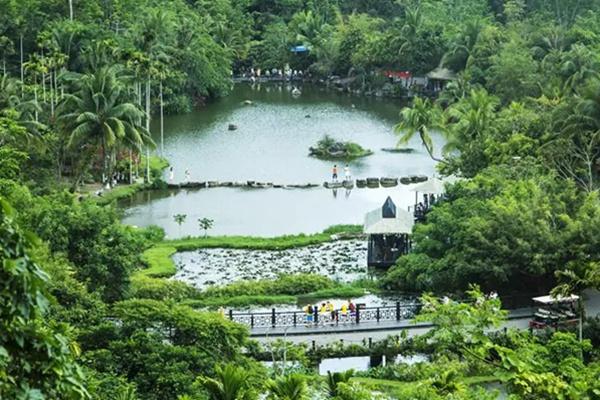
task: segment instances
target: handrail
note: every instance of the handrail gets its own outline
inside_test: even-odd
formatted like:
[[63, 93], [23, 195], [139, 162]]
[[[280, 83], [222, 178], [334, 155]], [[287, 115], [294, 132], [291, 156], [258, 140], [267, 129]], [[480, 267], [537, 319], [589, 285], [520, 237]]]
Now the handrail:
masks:
[[[272, 312], [271, 311], [267, 312], [261, 311], [263, 312], [233, 312], [233, 316], [267, 315], [271, 316]], [[391, 306], [382, 306], [362, 307], [359, 309], [364, 310], [376, 310], [377, 308], [382, 309], [395, 309], [396, 305]], [[275, 311], [279, 314], [288, 313], [299, 313], [304, 314], [306, 311], [299, 309], [293, 310]], [[400, 303], [401, 307], [416, 307], [421, 306], [421, 303]]]
[[252, 328], [258, 327], [265, 328], [285, 327], [303, 325], [316, 325], [347, 323], [352, 323], [359, 324], [363, 322], [398, 321], [411, 319], [417, 312], [421, 305], [420, 303], [403, 303], [397, 302], [392, 306], [366, 307], [357, 307], [354, 312], [347, 311], [344, 315], [338, 310], [324, 313], [320, 313], [316, 308], [313, 314], [308, 314], [302, 310], [278, 311], [273, 307], [270, 312], [258, 312], [254, 313], [250, 312], [234, 313], [232, 309], [228, 312], [229, 320], [249, 326]]

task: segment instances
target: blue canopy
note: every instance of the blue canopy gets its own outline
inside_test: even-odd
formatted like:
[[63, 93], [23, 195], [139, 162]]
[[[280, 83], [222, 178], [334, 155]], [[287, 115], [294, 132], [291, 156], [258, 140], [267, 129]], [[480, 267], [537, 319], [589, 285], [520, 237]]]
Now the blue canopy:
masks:
[[291, 47], [291, 51], [295, 53], [300, 53], [309, 51], [307, 47], [303, 45], [298, 45], [300, 46], [295, 46]]

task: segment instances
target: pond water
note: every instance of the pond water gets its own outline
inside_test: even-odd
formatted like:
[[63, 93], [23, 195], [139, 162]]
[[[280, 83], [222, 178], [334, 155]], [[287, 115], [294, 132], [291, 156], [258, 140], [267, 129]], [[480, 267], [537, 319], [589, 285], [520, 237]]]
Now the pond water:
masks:
[[[322, 360], [319, 366], [319, 375], [327, 375], [328, 371], [332, 373], [339, 372], [344, 372], [352, 369], [355, 371], [360, 372], [369, 370], [372, 366], [372, 358], [368, 356], [362, 356], [358, 357], [328, 358]], [[407, 356], [398, 355], [394, 359], [386, 360], [385, 356], [382, 357], [380, 365], [384, 366], [388, 364], [405, 364], [412, 365], [417, 363], [428, 362], [428, 356], [421, 354], [415, 354], [417, 355]]]
[[201, 249], [194, 251], [176, 253], [173, 257], [177, 270], [174, 279], [186, 282], [200, 289], [213, 284], [225, 284], [240, 280], [273, 279], [284, 273], [311, 273], [324, 275], [341, 282], [350, 282], [367, 276], [367, 267], [365, 262], [367, 255], [367, 243], [363, 240], [343, 240], [317, 245], [278, 251], [268, 251], [225, 249]]
[[[392, 132], [402, 104], [396, 100], [352, 97], [309, 85], [302, 86], [302, 96], [295, 98], [290, 93], [291, 87], [273, 84], [258, 86], [240, 84], [235, 86], [231, 95], [190, 114], [168, 117], [165, 121], [165, 154], [174, 168], [175, 181], [184, 181], [184, 170], [189, 169], [192, 181], [243, 181], [252, 180], [288, 184], [321, 183], [329, 179], [334, 162], [319, 160], [308, 156], [308, 149], [327, 133], [339, 140], [350, 140], [374, 151], [374, 155], [349, 163], [353, 177], [395, 177], [419, 174], [431, 176], [435, 172], [434, 163], [427, 155], [416, 138], [407, 145], [417, 150], [411, 154], [382, 152], [382, 148], [394, 147], [398, 139]], [[208, 217], [215, 221], [211, 234], [233, 235], [276, 236], [286, 234], [319, 232], [331, 225], [343, 223], [362, 223], [365, 213], [381, 205], [390, 194], [398, 206], [405, 209], [415, 201], [407, 185], [393, 188], [342, 190], [336, 192], [321, 187], [305, 190], [220, 188], [191, 191], [157, 191], [141, 193], [120, 203], [125, 212], [124, 222], [136, 226], [158, 225], [164, 228], [169, 237], [199, 234], [197, 218]], [[173, 220], [174, 214], [187, 214], [186, 222], [179, 226]], [[435, 146], [439, 149], [443, 138], [435, 136]], [[230, 122], [240, 127], [234, 131], [227, 130]], [[245, 100], [251, 100], [253, 105], [244, 105]], [[160, 146], [160, 138], [155, 135], [155, 139]], [[159, 132], [155, 124], [152, 132]]]

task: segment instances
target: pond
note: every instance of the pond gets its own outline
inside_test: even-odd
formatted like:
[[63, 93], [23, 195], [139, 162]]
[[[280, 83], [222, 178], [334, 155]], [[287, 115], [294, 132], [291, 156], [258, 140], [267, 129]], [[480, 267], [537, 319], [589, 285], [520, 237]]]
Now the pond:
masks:
[[428, 362], [428, 357], [423, 354], [415, 354], [417, 355], [405, 356], [399, 355], [387, 361], [385, 356], [375, 358], [367, 356], [332, 358], [323, 359], [319, 365], [319, 375], [327, 375], [328, 372], [334, 373], [347, 371], [351, 369], [358, 372], [366, 371], [375, 366], [384, 366], [390, 364], [403, 364], [412, 365], [418, 363]]
[[[240, 84], [235, 86], [231, 95], [190, 114], [168, 117], [165, 121], [165, 156], [173, 165], [175, 182], [183, 181], [186, 168], [190, 171], [192, 181], [245, 181], [250, 180], [289, 184], [322, 183], [329, 178], [334, 162], [308, 157], [308, 149], [327, 133], [339, 140], [352, 141], [374, 151], [374, 155], [348, 163], [353, 177], [395, 177], [420, 174], [431, 176], [435, 171], [435, 166], [416, 138], [407, 145], [417, 150], [412, 154], [383, 152], [382, 148], [394, 147], [398, 139], [392, 132], [402, 104], [395, 100], [353, 97], [310, 85], [301, 86], [302, 94], [298, 99], [291, 95], [291, 87], [273, 84], [258, 86]], [[157, 225], [164, 228], [168, 237], [200, 234], [197, 219], [205, 217], [215, 220], [211, 235], [231, 235], [275, 236], [287, 234], [319, 232], [331, 225], [346, 223], [362, 223], [365, 213], [381, 205], [390, 194], [398, 206], [405, 209], [415, 201], [408, 187], [401, 185], [393, 188], [341, 190], [336, 192], [321, 187], [313, 189], [267, 189], [219, 188], [190, 191], [156, 191], [141, 193], [120, 203], [125, 212], [124, 222], [138, 226]], [[173, 220], [174, 214], [187, 214], [186, 222], [179, 226]], [[153, 131], [160, 150], [160, 138], [155, 135], [159, 128], [154, 124]], [[435, 136], [436, 148], [440, 148], [442, 137]], [[227, 129], [231, 122], [239, 127], [234, 132]], [[253, 105], [243, 104], [249, 99]]]
[[225, 249], [201, 249], [194, 251], [176, 253], [173, 258], [177, 268], [177, 272], [173, 279], [184, 281], [200, 289], [210, 285], [228, 283], [239, 280], [273, 279], [283, 273], [307, 273], [320, 274], [341, 282], [348, 282], [367, 277], [367, 267], [365, 263], [367, 256], [367, 242], [362, 240], [343, 240], [317, 245], [278, 251], [268, 251]]

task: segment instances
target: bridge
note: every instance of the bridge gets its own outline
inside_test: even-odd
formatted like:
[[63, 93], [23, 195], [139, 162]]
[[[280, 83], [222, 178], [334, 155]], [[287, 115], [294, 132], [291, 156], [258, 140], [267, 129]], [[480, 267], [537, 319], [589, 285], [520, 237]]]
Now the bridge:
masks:
[[[320, 313], [316, 310], [310, 316], [313, 320], [307, 321], [308, 315], [303, 311], [278, 311], [274, 308], [269, 312], [247, 313], [235, 313], [230, 309], [229, 320], [251, 327], [251, 335], [260, 335], [264, 334], [277, 335], [278, 333], [292, 335], [296, 332], [306, 333], [305, 328], [310, 328], [316, 332], [329, 330], [334, 326], [340, 328], [345, 326], [349, 329], [356, 330], [368, 329], [368, 325], [375, 323], [397, 324], [410, 320], [420, 310], [420, 303], [404, 304], [397, 302], [394, 306], [370, 307], [357, 306], [355, 313], [347, 312], [345, 316], [338, 310], [334, 312]], [[303, 328], [301, 329], [289, 329], [291, 328]]]
[[[358, 343], [381, 340], [405, 331], [408, 337], [422, 334], [428, 331], [433, 325], [429, 323], [413, 323], [412, 319], [420, 309], [420, 304], [416, 303], [409, 304], [397, 302], [395, 305], [378, 307], [359, 307], [355, 315], [344, 317], [338, 314], [337, 319], [321, 314], [313, 315], [313, 323], [306, 323], [306, 313], [300, 310], [294, 311], [280, 311], [273, 309], [269, 312], [234, 312], [230, 310], [228, 314], [228, 319], [250, 327], [250, 337], [263, 342], [267, 342], [277, 339], [285, 338], [289, 342], [322, 345], [333, 342]], [[529, 305], [518, 307], [512, 306], [506, 323], [501, 328], [510, 328], [527, 329], [529, 321], [532, 317], [535, 309]], [[586, 313], [588, 317], [600, 316], [600, 293], [595, 290], [588, 290], [584, 295]], [[512, 301], [505, 302], [508, 306]]]
[[[307, 321], [307, 314], [303, 311], [278, 311], [274, 308], [269, 312], [237, 312], [229, 311], [228, 318], [233, 321], [250, 327], [250, 337], [261, 341], [271, 339], [282, 338], [297, 343], [311, 341], [313, 345], [338, 341], [355, 342], [367, 340], [379, 340], [391, 335], [396, 335], [405, 330], [409, 336], [423, 333], [433, 326], [429, 323], [414, 323], [412, 319], [420, 309], [421, 305], [417, 303], [406, 304], [398, 302], [394, 305], [377, 307], [358, 307], [354, 314], [341, 315], [339, 309], [333, 317], [330, 313], [322, 314], [317, 312], [312, 315], [313, 321]], [[511, 311], [509, 316], [510, 326], [526, 328], [529, 320], [533, 314], [533, 308], [525, 307]]]

